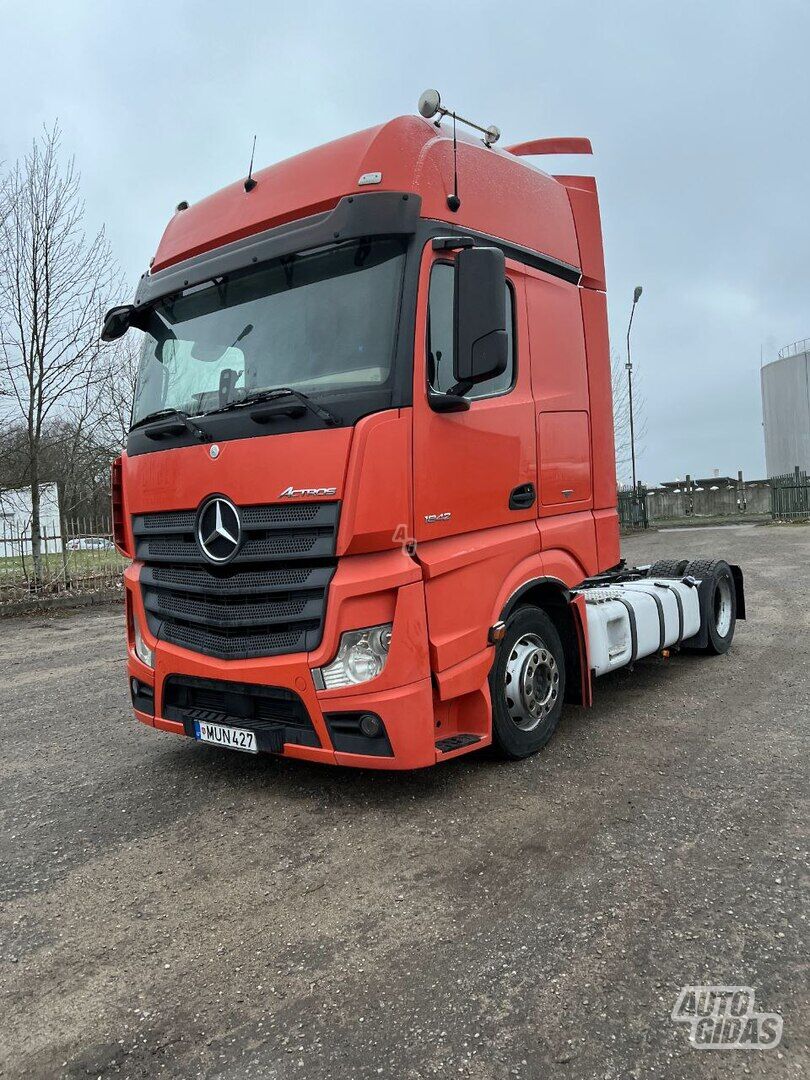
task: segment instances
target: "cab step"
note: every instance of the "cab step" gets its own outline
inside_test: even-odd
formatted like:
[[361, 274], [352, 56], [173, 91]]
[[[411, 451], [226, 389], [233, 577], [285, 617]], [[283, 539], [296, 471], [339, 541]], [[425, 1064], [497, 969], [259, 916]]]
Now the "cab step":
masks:
[[438, 752], [445, 753], [449, 753], [472, 745], [482, 741], [482, 736], [473, 734], [458, 734], [438, 740], [435, 745]]

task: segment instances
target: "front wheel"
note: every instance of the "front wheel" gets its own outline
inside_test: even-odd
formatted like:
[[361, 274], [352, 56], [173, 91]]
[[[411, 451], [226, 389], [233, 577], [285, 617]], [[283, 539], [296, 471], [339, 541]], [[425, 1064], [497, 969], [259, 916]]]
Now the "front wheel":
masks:
[[560, 719], [565, 691], [565, 662], [563, 646], [554, 624], [541, 608], [526, 606], [517, 610], [507, 621], [506, 635], [499, 644], [489, 678], [492, 703], [493, 743], [498, 751], [507, 758], [520, 759], [537, 752], [550, 738]]

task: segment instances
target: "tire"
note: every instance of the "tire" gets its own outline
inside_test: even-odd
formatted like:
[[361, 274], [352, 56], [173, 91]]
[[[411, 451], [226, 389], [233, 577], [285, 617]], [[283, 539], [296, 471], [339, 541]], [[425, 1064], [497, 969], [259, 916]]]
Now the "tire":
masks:
[[534, 606], [523, 606], [507, 619], [506, 635], [499, 644], [489, 677], [492, 705], [493, 745], [501, 756], [511, 759], [525, 758], [541, 749], [553, 734], [561, 715], [565, 692], [565, 659], [563, 646], [553, 622], [543, 610]]
[[647, 573], [650, 578], [663, 577], [679, 578], [684, 576], [686, 566], [689, 564], [687, 559], [678, 560], [666, 559], [660, 560], [652, 565]]
[[735, 631], [737, 608], [735, 583], [730, 566], [724, 560], [708, 559], [700, 559], [689, 562], [686, 567], [685, 576], [690, 576], [700, 579], [701, 618], [706, 630], [706, 644], [695, 651], [722, 656], [731, 646]]

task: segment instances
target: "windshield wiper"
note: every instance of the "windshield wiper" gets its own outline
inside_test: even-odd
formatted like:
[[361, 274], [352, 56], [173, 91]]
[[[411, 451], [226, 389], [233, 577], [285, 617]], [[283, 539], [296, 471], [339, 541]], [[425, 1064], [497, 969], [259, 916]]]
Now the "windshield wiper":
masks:
[[[131, 431], [151, 423], [165, 418], [169, 423], [162, 425], [158, 425], [151, 431], [146, 432], [147, 437], [159, 438], [166, 434], [170, 434], [181, 426], [188, 430], [200, 441], [206, 442], [211, 441], [211, 436], [191, 420], [187, 413], [175, 408], [164, 408], [150, 413], [136, 421], [131, 427]], [[171, 423], [172, 418], [176, 420], [176, 424]]]
[[272, 401], [284, 397], [292, 396], [329, 426], [339, 425], [342, 421], [333, 413], [319, 405], [303, 392], [289, 387], [280, 387], [253, 391], [245, 397], [201, 414], [207, 416], [248, 407], [264, 402]]

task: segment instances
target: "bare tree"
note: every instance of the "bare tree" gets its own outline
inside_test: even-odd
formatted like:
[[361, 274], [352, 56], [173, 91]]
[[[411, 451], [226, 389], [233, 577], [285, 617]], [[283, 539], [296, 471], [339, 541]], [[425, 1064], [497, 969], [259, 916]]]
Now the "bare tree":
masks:
[[[611, 376], [614, 422], [614, 435], [617, 479], [621, 483], [630, 484], [632, 476], [631, 463], [630, 414], [626, 363], [615, 350], [611, 355]], [[634, 406], [633, 410], [635, 447], [637, 460], [646, 436], [646, 423], [643, 397], [638, 373], [634, 364]]]
[[43, 432], [48, 421], [88, 393], [88, 388], [100, 379], [99, 361], [102, 347], [99, 338], [100, 320], [118, 277], [103, 228], [91, 239], [84, 232], [84, 205], [80, 196], [80, 180], [73, 158], [62, 160], [59, 127], [55, 125], [34, 141], [31, 151], [0, 180], [0, 419], [24, 421], [32, 504], [31, 538], [35, 580], [42, 579], [40, 512], [40, 459]]
[[130, 428], [131, 416], [136, 387], [140, 349], [140, 342], [136, 339], [137, 331], [131, 331], [108, 347], [108, 355], [95, 406], [97, 436], [111, 450], [111, 456], [115, 456], [125, 446]]

